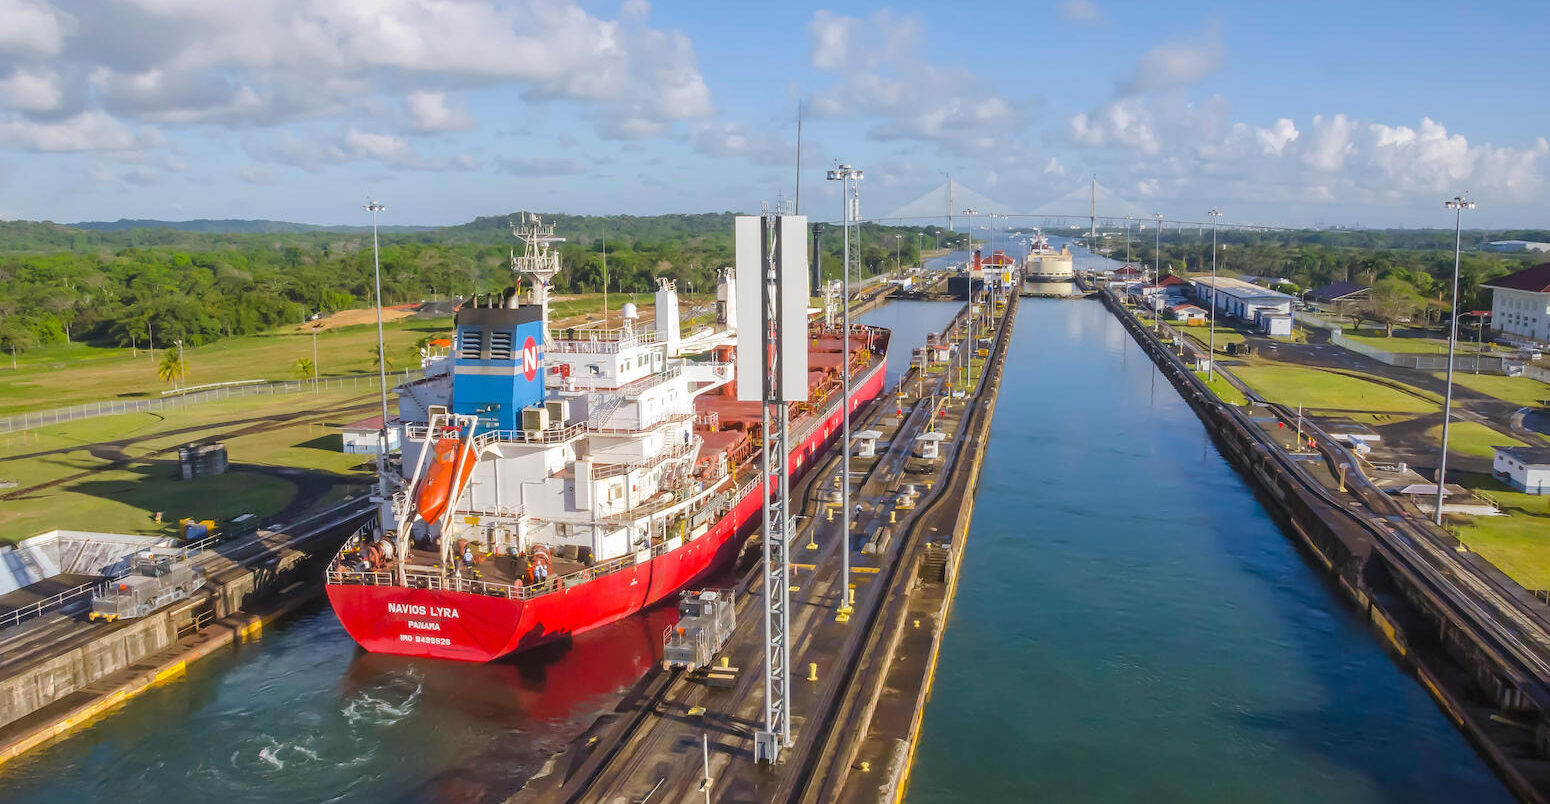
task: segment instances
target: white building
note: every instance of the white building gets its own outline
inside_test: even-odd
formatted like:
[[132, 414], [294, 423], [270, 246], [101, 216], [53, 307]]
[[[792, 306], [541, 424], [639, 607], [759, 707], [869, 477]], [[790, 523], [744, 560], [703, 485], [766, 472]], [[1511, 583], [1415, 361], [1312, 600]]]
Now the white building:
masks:
[[[379, 435], [384, 419], [379, 415], [342, 426], [342, 451], [346, 453], [373, 454], [378, 453]], [[388, 422], [387, 432], [389, 452], [397, 451], [400, 446], [401, 422], [398, 417], [393, 417]]]
[[1550, 252], [1550, 243], [1520, 240], [1491, 241], [1483, 246], [1482, 250], [1496, 252]]
[[1550, 448], [1518, 446], [1506, 447], [1496, 445], [1493, 466], [1494, 473], [1505, 482], [1522, 491], [1533, 494], [1550, 494]]
[[1550, 263], [1544, 263], [1482, 284], [1492, 289], [1492, 326], [1499, 335], [1540, 343], [1550, 343]]
[[1293, 332], [1293, 316], [1289, 314], [1275, 313], [1260, 313], [1259, 318], [1259, 326], [1264, 333], [1273, 336], [1291, 336]]
[[1214, 304], [1219, 314], [1234, 317], [1248, 323], [1259, 324], [1261, 315], [1291, 315], [1293, 300], [1292, 296], [1236, 279], [1224, 277], [1197, 277], [1190, 280], [1195, 289], [1195, 295], [1209, 307]]

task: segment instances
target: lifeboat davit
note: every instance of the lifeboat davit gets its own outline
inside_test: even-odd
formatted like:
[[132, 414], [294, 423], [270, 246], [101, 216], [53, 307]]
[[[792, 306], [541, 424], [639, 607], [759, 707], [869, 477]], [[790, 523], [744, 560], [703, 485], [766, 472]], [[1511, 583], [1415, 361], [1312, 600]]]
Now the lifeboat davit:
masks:
[[[436, 441], [430, 462], [420, 483], [416, 499], [419, 516], [427, 523], [433, 523], [444, 513], [447, 507], [455, 498], [454, 494], [466, 486], [476, 463], [476, 457], [471, 448], [458, 438], [444, 437]], [[461, 453], [461, 468], [458, 460]]]

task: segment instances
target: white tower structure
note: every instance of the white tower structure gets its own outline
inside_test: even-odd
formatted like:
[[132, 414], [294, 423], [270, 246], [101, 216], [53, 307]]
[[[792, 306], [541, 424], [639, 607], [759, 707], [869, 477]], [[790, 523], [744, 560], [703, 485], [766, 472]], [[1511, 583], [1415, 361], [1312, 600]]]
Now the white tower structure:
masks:
[[675, 281], [667, 278], [657, 277], [658, 287], [655, 296], [655, 331], [657, 343], [666, 345], [668, 357], [677, 357], [680, 353], [680, 317]]
[[736, 275], [735, 269], [731, 267], [724, 267], [719, 272], [716, 298], [717, 320], [729, 332], [737, 332], [737, 312]]

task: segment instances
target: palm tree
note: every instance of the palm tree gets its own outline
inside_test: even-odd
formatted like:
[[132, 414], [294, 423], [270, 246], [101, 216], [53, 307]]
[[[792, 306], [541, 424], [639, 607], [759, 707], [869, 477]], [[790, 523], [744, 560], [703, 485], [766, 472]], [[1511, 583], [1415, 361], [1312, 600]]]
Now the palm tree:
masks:
[[[376, 346], [372, 346], [370, 350], [372, 368], [377, 369], [381, 366], [383, 356]], [[386, 355], [386, 362], [385, 369], [392, 370], [394, 366], [394, 362], [391, 355]]]
[[175, 385], [185, 379], [187, 367], [182, 348], [180, 344], [165, 350], [157, 368], [157, 376], [162, 380]]
[[313, 379], [315, 368], [312, 358], [306, 357], [297, 358], [294, 368], [295, 375], [302, 379]]

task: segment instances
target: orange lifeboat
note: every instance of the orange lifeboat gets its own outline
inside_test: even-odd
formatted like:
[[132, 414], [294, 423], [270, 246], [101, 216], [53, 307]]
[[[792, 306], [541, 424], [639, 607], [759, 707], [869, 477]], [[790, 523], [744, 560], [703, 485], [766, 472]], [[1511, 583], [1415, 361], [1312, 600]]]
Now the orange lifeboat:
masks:
[[[427, 523], [435, 522], [445, 511], [448, 505], [455, 500], [455, 494], [465, 487], [477, 462], [472, 450], [459, 439], [452, 437], [444, 437], [437, 440], [430, 462], [420, 483], [416, 499], [419, 516]], [[459, 467], [459, 453], [463, 456]]]

